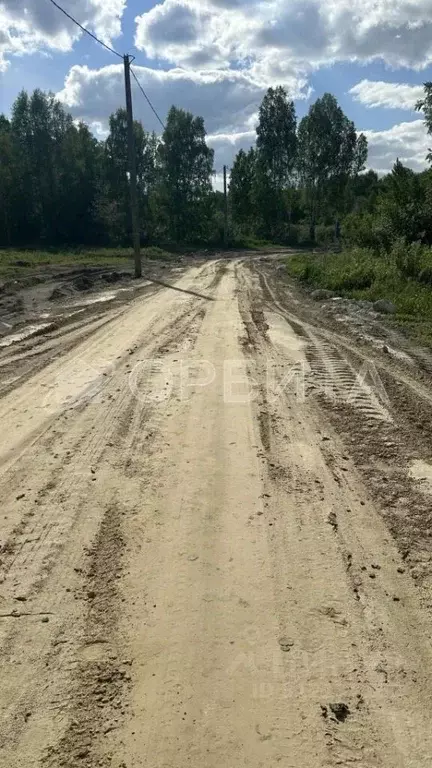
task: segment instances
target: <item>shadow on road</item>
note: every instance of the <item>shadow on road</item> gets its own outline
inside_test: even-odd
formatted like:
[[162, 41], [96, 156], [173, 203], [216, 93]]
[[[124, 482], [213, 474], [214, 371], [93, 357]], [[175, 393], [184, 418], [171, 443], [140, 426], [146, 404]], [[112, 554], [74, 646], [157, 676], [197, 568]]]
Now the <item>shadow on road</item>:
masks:
[[143, 275], [149, 282], [169, 288], [173, 290], [191, 295], [204, 299], [208, 301], [215, 301], [214, 297], [203, 294], [193, 290], [189, 290], [180, 288], [174, 285], [168, 283], [164, 281], [156, 279]]

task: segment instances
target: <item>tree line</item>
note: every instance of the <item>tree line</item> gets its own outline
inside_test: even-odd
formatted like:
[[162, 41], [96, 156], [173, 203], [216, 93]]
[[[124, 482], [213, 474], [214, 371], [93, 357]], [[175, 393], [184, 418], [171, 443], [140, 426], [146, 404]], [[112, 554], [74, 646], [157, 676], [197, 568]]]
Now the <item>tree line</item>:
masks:
[[235, 159], [231, 175], [230, 197], [233, 222], [241, 231], [254, 233], [268, 239], [290, 242], [296, 240], [298, 235], [295, 225], [300, 223], [307, 232], [305, 239], [315, 242], [317, 224], [326, 224], [334, 227], [337, 236], [341, 218], [353, 207], [357, 181], [365, 166], [368, 152], [366, 136], [357, 133], [353, 122], [346, 117], [333, 94], [326, 93], [311, 106], [307, 115], [297, 124], [295, 107], [283, 87], [269, 89], [260, 106], [256, 144], [249, 152], [240, 151]]
[[[233, 222], [241, 231], [293, 245], [304, 244], [359, 246], [384, 257], [394, 249], [399, 253], [409, 253], [405, 274], [415, 273], [419, 246], [432, 246], [432, 169], [417, 173], [405, 166], [396, 158], [391, 172], [381, 177], [372, 170], [365, 171], [368, 154], [367, 137], [356, 132], [354, 124], [346, 117], [333, 96], [327, 93], [310, 107], [308, 114], [297, 124], [295, 108], [282, 87], [268, 90], [261, 106], [255, 146], [248, 152], [240, 151], [235, 160], [231, 178], [231, 206]], [[417, 103], [416, 108], [424, 113], [427, 132], [432, 135], [432, 81], [424, 85], [424, 98]], [[432, 148], [426, 158], [432, 164]]]
[[[230, 240], [235, 245], [259, 239], [288, 244], [330, 244], [336, 241], [385, 250], [399, 237], [410, 242], [432, 243], [432, 189], [431, 170], [417, 174], [397, 161], [391, 173], [381, 179], [373, 170], [365, 172], [368, 150], [366, 137], [358, 131], [329, 92], [312, 104], [307, 114], [298, 122], [293, 102], [283, 87], [269, 88], [259, 109], [255, 145], [248, 151], [240, 150], [232, 166], [229, 191]], [[110, 117], [108, 138], [98, 141], [86, 124], [76, 122], [53, 95], [36, 89], [31, 95], [22, 90], [14, 103], [10, 118], [0, 114], [0, 246], [122, 245], [131, 243], [126, 112], [120, 108]], [[138, 192], [142, 243], [185, 243], [215, 246], [222, 245], [224, 228], [224, 195], [213, 190], [214, 151], [207, 146], [204, 120], [174, 106], [170, 109], [162, 136], [146, 132], [140, 122], [134, 121]], [[428, 128], [432, 133], [432, 83], [425, 85], [425, 98], [417, 107], [423, 110]]]
[[[122, 245], [131, 243], [131, 226], [127, 148], [127, 118], [125, 109], [119, 109], [109, 117], [109, 133], [105, 141], [98, 141], [85, 123], [76, 123], [53, 95], [36, 90], [31, 94], [21, 92], [13, 105], [10, 119], [0, 114], [0, 246]], [[173, 106], [168, 115], [163, 137], [146, 132], [140, 122], [134, 121], [138, 195], [142, 242], [168, 241], [183, 242], [189, 239], [198, 243], [218, 238], [212, 177], [214, 153], [207, 145], [204, 120]]]

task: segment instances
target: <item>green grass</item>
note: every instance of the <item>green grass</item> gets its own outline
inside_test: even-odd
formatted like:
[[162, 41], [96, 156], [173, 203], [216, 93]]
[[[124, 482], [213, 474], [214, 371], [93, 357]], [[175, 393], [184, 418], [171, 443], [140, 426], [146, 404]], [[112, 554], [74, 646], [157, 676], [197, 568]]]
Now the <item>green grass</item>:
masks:
[[243, 249], [256, 251], [269, 252], [281, 249], [281, 246], [275, 244], [270, 241], [261, 239], [251, 236], [247, 236], [243, 237], [234, 238], [232, 245], [233, 249]]
[[[115, 247], [117, 248], [76, 248], [68, 250], [51, 248], [46, 250], [26, 249], [0, 249], [0, 280], [13, 280], [47, 268], [66, 267], [72, 268], [99, 267], [120, 267], [124, 269], [133, 267], [133, 248]], [[182, 255], [191, 253], [207, 255], [212, 252], [220, 253], [221, 248], [198, 248], [191, 245], [180, 245], [170, 243], [163, 247], [153, 246], [141, 249], [142, 259], [166, 263], [178, 261]], [[250, 238], [246, 238], [231, 245], [232, 250], [243, 248], [264, 253], [279, 250], [281, 247], [267, 241]]]
[[412, 331], [425, 342], [432, 343], [432, 287], [403, 276], [400, 270], [391, 256], [377, 256], [366, 249], [353, 249], [339, 253], [325, 253], [321, 254], [303, 253], [296, 254], [287, 259], [287, 269], [289, 275], [296, 278], [312, 288], [323, 288], [333, 291], [338, 295], [356, 299], [368, 300], [373, 302], [379, 299], [387, 299], [395, 304], [397, 312], [392, 321]]
[[[51, 267], [116, 267], [129, 268], [133, 263], [133, 248], [99, 248], [97, 249], [51, 250], [47, 251], [37, 250], [18, 250], [0, 249], [0, 278], [5, 279], [16, 279], [36, 271]], [[148, 247], [141, 250], [143, 260], [151, 260], [169, 262], [178, 258], [175, 254], [156, 247]]]

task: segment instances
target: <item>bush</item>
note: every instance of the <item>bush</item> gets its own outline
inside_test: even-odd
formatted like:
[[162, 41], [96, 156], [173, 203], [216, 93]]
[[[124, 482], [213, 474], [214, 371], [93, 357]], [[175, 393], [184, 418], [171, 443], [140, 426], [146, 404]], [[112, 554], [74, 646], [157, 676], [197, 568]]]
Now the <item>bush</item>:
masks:
[[367, 267], [360, 267], [350, 270], [338, 280], [335, 281], [334, 288], [336, 290], [343, 291], [364, 290], [371, 287], [375, 279], [375, 274], [373, 270]]
[[383, 233], [379, 222], [376, 217], [369, 213], [356, 214], [352, 213], [345, 217], [342, 224], [342, 239], [345, 245], [371, 249], [377, 252], [383, 246]]
[[318, 283], [321, 276], [321, 271], [319, 266], [317, 262], [310, 261], [305, 265], [304, 269], [300, 275], [300, 279], [306, 282], [313, 284]]
[[354, 249], [350, 252], [321, 254], [317, 255], [301, 255], [288, 259], [288, 270], [290, 274], [313, 286], [322, 287], [336, 292], [343, 293], [356, 290], [360, 291], [370, 288], [373, 284], [376, 277], [372, 253], [366, 249]]
[[432, 266], [425, 266], [420, 272], [418, 276], [418, 281], [421, 283], [432, 286]]
[[393, 245], [390, 255], [397, 267], [403, 277], [417, 279], [421, 270], [422, 252], [424, 248], [421, 243], [415, 243], [407, 244], [404, 238], [399, 238]]
[[285, 244], [289, 246], [295, 246], [299, 244], [299, 226], [292, 224], [287, 227], [285, 239]]
[[310, 238], [310, 228], [308, 224], [304, 223], [297, 225], [298, 244], [304, 246], [308, 246], [312, 247], [314, 244]]
[[372, 251], [365, 249], [357, 248], [350, 251], [335, 255], [328, 261], [327, 268], [328, 275], [326, 287], [338, 292], [343, 293], [357, 290], [361, 291], [371, 287], [375, 279], [375, 271]]
[[321, 224], [316, 226], [315, 232], [315, 236], [316, 244], [324, 247], [328, 247], [335, 244], [335, 229], [334, 225], [323, 225]]

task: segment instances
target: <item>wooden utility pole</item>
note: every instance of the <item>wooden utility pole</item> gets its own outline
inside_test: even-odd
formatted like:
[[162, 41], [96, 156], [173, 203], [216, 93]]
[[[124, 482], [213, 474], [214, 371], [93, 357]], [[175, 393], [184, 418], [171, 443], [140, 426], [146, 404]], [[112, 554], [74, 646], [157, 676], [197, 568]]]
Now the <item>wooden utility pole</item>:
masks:
[[227, 167], [225, 164], [223, 169], [224, 185], [224, 244], [227, 248], [228, 238], [228, 208], [227, 185]]
[[125, 86], [126, 99], [127, 121], [128, 156], [129, 160], [129, 178], [131, 209], [132, 230], [135, 270], [135, 277], [139, 279], [142, 275], [142, 270], [140, 248], [140, 231], [137, 190], [136, 175], [136, 162], [134, 132], [132, 102], [130, 72], [130, 58], [127, 54], [123, 56], [124, 62]]

